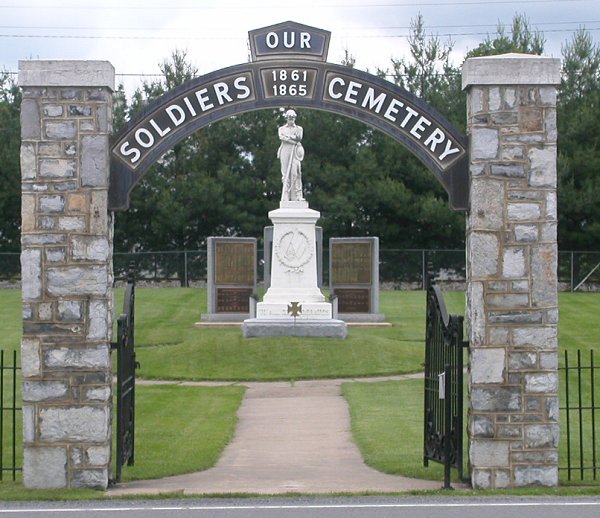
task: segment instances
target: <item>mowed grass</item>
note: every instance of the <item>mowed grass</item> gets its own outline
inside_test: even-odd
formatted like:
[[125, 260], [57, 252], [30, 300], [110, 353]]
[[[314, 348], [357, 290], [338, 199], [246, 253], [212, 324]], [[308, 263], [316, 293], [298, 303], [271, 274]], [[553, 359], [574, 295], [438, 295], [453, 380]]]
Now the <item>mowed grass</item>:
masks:
[[[206, 291], [201, 289], [137, 289], [136, 294], [136, 348], [141, 367], [137, 375], [149, 379], [203, 380], [285, 380], [389, 375], [422, 371], [423, 354], [425, 299], [424, 292], [382, 292], [380, 307], [391, 327], [350, 328], [346, 340], [320, 338], [278, 337], [243, 339], [239, 326], [229, 327], [198, 327], [194, 325], [206, 309]], [[461, 292], [448, 295], [449, 303], [463, 311], [464, 297]]]
[[[229, 380], [255, 380], [298, 379], [395, 374], [421, 371], [423, 359], [425, 292], [381, 292], [381, 311], [394, 326], [387, 328], [350, 328], [347, 340], [286, 338], [243, 340], [239, 328], [202, 328], [194, 325], [206, 309], [206, 291], [201, 289], [138, 289], [136, 293], [136, 340], [138, 356], [142, 366], [137, 375], [150, 379]], [[125, 469], [124, 475], [127, 480], [155, 477], [201, 469], [214, 462], [231, 436], [241, 394], [221, 393], [221, 388], [202, 390], [195, 387], [138, 387], [138, 412], [136, 444], [136, 467]], [[442, 467], [432, 462], [429, 468], [422, 467], [422, 380], [377, 383], [345, 383], [343, 391], [350, 404], [353, 432], [367, 463], [384, 472], [442, 480]], [[590, 348], [600, 355], [600, 341], [596, 323], [600, 308], [600, 293], [561, 293], [559, 297], [560, 317], [559, 329], [560, 363], [564, 363], [563, 352], [568, 349], [572, 366], [577, 348], [583, 350], [587, 360]], [[20, 290], [3, 290], [0, 302], [0, 316], [3, 326], [2, 349], [18, 349], [21, 332]], [[464, 293], [447, 291], [445, 298], [450, 313], [464, 314]], [[566, 414], [561, 411], [561, 465], [566, 464]], [[212, 447], [211, 452], [200, 452], [197, 446], [214, 432], [214, 439], [206, 441]], [[205, 418], [217, 421], [213, 432], [207, 432]], [[213, 399], [222, 401], [212, 412], [204, 409]], [[122, 290], [117, 290], [116, 313], [122, 308]], [[180, 458], [166, 447], [167, 443], [184, 452]], [[561, 387], [561, 406], [564, 401], [564, 383]], [[589, 392], [589, 382], [583, 382], [584, 392]], [[561, 481], [567, 480], [563, 471]]]
[[157, 478], [204, 470], [215, 464], [226, 446], [234, 435], [237, 422], [236, 414], [245, 392], [244, 387], [236, 386], [210, 387], [196, 387], [165, 385], [153, 386], [145, 386], [137, 384], [136, 391], [135, 465], [123, 467], [123, 481]]

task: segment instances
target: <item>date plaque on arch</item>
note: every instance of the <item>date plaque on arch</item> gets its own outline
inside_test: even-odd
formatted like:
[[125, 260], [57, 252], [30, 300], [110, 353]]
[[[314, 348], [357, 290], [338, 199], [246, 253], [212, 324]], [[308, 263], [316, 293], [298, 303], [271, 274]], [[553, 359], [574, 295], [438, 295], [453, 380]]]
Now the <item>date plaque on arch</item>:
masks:
[[326, 61], [331, 33], [325, 30], [316, 28], [290, 21], [250, 31], [249, 38], [252, 62], [272, 59], [304, 59], [320, 61]]

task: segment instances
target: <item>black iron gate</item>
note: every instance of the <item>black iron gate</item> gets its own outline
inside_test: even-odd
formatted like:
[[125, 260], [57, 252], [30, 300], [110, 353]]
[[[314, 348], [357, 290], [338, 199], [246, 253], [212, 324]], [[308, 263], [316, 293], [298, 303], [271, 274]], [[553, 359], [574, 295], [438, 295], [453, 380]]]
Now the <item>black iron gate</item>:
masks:
[[134, 344], [134, 316], [135, 294], [135, 277], [132, 267], [128, 274], [123, 306], [123, 312], [118, 319], [117, 342], [112, 345], [117, 351], [117, 393], [116, 470], [115, 482], [121, 481], [122, 467], [126, 464], [130, 466], [134, 464], [134, 439], [135, 417], [135, 369], [140, 365], [136, 362]]
[[444, 488], [450, 488], [450, 470], [452, 466], [457, 469], [459, 478], [463, 479], [463, 348], [466, 344], [463, 340], [463, 316], [448, 315], [442, 293], [440, 288], [434, 284], [429, 276], [427, 282], [426, 335], [425, 364], [424, 411], [424, 465], [427, 466], [430, 460], [444, 464]]

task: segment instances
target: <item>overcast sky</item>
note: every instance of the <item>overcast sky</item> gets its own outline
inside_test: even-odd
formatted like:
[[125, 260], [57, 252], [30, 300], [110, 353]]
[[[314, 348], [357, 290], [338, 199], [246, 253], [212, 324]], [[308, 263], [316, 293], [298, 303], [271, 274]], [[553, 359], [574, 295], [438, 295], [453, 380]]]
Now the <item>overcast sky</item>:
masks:
[[407, 54], [407, 36], [411, 21], [421, 12], [428, 32], [446, 41], [450, 34], [454, 44], [456, 63], [460, 63], [466, 51], [475, 47], [489, 34], [493, 35], [499, 22], [509, 26], [515, 13], [526, 14], [533, 28], [543, 31], [546, 38], [546, 55], [560, 57], [560, 48], [579, 26], [589, 29], [596, 43], [600, 43], [600, 0], [308, 0], [292, 2], [277, 2], [273, 0], [93, 0], [2, 0], [0, 4], [0, 69], [16, 73], [19, 59], [89, 59], [110, 61], [116, 69], [117, 81], [126, 83], [129, 92], [144, 79], [137, 74], [157, 74], [159, 65], [176, 49], [186, 50], [191, 61], [201, 74], [247, 61], [247, 31], [289, 20], [332, 31], [328, 62], [340, 63], [346, 49], [356, 58], [356, 67], [374, 72], [378, 68], [389, 68], [391, 58], [401, 58]]

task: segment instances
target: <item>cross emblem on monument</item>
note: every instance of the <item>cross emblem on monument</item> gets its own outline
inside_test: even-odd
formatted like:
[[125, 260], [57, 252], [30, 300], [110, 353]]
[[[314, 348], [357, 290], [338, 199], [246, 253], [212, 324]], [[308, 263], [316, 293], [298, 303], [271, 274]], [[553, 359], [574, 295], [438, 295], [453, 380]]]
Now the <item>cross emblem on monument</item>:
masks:
[[302, 312], [302, 305], [298, 302], [292, 302], [288, 305], [287, 309], [288, 313], [289, 314], [295, 318], [301, 314]]

